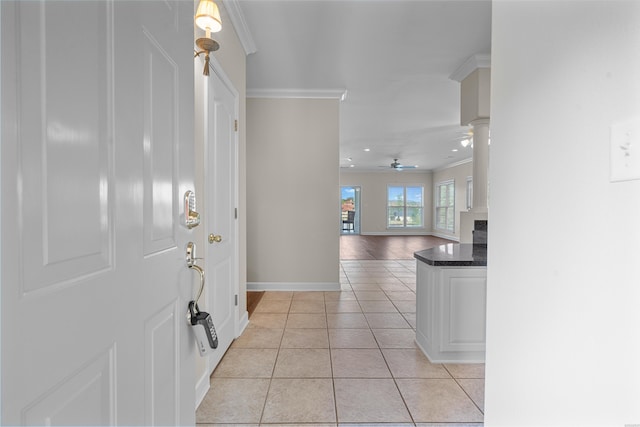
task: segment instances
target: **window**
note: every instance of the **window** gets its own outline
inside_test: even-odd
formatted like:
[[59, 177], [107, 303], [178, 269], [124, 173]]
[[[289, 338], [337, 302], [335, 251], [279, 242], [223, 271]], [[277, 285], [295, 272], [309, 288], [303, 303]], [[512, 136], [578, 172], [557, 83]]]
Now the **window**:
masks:
[[388, 186], [387, 210], [388, 228], [407, 227], [423, 227], [423, 186]]
[[455, 185], [454, 180], [449, 180], [437, 184], [436, 189], [436, 213], [435, 211], [436, 220], [435, 229], [453, 233], [455, 225]]

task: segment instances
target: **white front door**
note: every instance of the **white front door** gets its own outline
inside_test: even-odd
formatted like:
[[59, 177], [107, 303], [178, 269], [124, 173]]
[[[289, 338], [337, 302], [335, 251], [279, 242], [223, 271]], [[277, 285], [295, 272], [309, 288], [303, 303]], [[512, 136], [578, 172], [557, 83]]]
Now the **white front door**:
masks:
[[193, 187], [193, 3], [166, 1], [125, 2], [113, 1], [81, 2], [76, 1], [2, 2], [2, 206], [2, 419], [2, 425], [186, 425], [194, 423], [194, 344], [186, 319], [187, 303], [193, 294], [194, 273], [185, 267], [185, 246], [194, 234], [183, 225], [182, 194]]
[[235, 122], [237, 116], [238, 96], [233, 87], [223, 75], [217, 62], [213, 62], [214, 66], [207, 80], [207, 107], [205, 117], [205, 153], [206, 219], [205, 224], [208, 237], [206, 256], [206, 268], [209, 285], [208, 304], [216, 326], [219, 339], [219, 348], [211, 357], [209, 369], [213, 370], [220, 360], [236, 335], [236, 322], [238, 315], [236, 299], [238, 290], [237, 241], [237, 188], [236, 184], [237, 156], [237, 134]]

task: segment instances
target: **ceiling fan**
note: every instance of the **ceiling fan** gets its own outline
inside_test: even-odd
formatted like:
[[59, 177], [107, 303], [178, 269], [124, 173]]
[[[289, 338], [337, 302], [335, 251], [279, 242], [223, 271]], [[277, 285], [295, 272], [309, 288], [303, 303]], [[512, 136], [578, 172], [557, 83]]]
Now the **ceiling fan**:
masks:
[[[395, 158], [389, 167], [393, 169], [399, 170], [416, 168], [418, 166], [409, 166], [403, 165], [400, 163], [399, 163], [397, 158]], [[386, 166], [379, 166], [382, 167], [388, 167]]]

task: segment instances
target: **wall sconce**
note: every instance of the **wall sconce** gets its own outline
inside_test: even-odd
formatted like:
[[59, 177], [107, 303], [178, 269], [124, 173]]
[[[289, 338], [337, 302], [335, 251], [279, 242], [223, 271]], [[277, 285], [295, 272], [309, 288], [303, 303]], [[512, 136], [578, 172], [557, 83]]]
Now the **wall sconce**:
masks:
[[222, 28], [221, 20], [219, 10], [217, 4], [211, 0], [200, 0], [195, 17], [195, 21], [196, 25], [205, 31], [205, 37], [197, 39], [195, 42], [200, 50], [195, 53], [194, 57], [196, 57], [203, 53], [205, 54], [205, 63], [203, 73], [203, 75], [208, 76], [209, 74], [209, 63], [210, 59], [209, 54], [213, 51], [217, 51], [220, 47], [219, 43], [211, 38], [211, 33], [219, 32]]

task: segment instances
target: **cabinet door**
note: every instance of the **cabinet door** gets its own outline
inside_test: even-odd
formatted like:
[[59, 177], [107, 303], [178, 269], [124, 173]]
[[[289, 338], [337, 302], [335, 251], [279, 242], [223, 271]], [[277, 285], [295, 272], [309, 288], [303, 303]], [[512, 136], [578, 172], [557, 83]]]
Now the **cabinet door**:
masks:
[[465, 268], [463, 269], [442, 269], [440, 285], [441, 311], [441, 351], [485, 351], [486, 301], [486, 268]]

